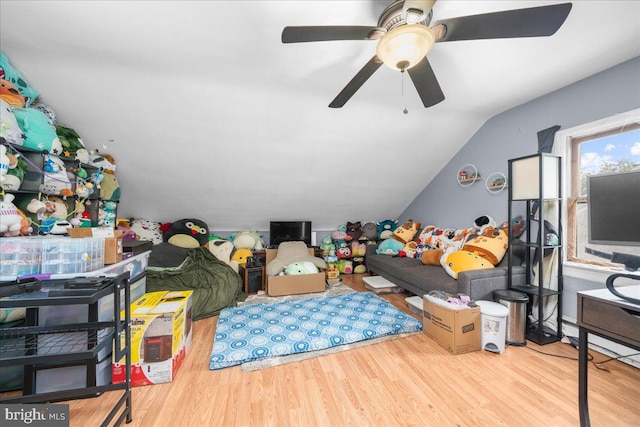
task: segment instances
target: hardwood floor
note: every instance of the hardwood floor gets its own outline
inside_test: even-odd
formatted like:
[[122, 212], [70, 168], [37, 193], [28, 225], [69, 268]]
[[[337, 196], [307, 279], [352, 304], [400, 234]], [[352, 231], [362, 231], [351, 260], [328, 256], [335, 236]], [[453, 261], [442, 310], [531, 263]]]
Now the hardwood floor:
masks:
[[[411, 426], [579, 426], [577, 350], [566, 344], [556, 343], [540, 347], [528, 341], [527, 347], [509, 347], [500, 355], [482, 351], [459, 355], [451, 355], [423, 333], [322, 357], [252, 372], [243, 372], [240, 366], [210, 372], [208, 365], [217, 317], [194, 322], [193, 344], [185, 363], [172, 383], [133, 388], [133, 426]], [[640, 426], [640, 370], [617, 361], [605, 364], [609, 371], [589, 367], [589, 401], [592, 426]], [[114, 399], [113, 392], [99, 397], [70, 402], [71, 426], [81, 427], [98, 425]], [[365, 290], [361, 275], [343, 276], [343, 281], [357, 290]], [[404, 293], [383, 296], [398, 307], [407, 311]], [[596, 361], [606, 360], [606, 356], [592, 352]], [[571, 358], [554, 357], [540, 352]]]

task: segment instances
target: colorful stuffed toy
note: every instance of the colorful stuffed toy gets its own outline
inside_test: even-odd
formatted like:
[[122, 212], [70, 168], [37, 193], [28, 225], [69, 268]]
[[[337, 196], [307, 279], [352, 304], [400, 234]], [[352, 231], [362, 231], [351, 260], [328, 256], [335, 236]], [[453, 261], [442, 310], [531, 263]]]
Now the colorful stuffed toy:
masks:
[[25, 106], [29, 106], [36, 101], [40, 93], [28, 83], [26, 78], [22, 74], [22, 73], [13, 67], [10, 63], [8, 58], [4, 52], [0, 50], [0, 78], [7, 80], [14, 85], [25, 99]]
[[468, 251], [458, 250], [452, 247], [445, 251], [440, 261], [441, 265], [449, 275], [455, 279], [457, 279], [460, 272], [471, 270], [495, 268], [493, 264], [484, 258], [483, 258], [478, 255]]
[[401, 251], [399, 251], [398, 255], [402, 257], [415, 258], [416, 258], [417, 252], [417, 242], [413, 241], [409, 241], [411, 242], [406, 243]]
[[68, 158], [75, 158], [78, 150], [86, 149], [82, 140], [78, 134], [75, 130], [71, 128], [58, 125], [55, 125], [54, 128], [57, 135], [61, 143], [63, 151], [64, 156]]
[[356, 274], [365, 273], [366, 271], [365, 256], [355, 256], [352, 258], [353, 266], [353, 273], [358, 273]]
[[340, 273], [345, 274], [352, 274], [353, 272], [353, 260], [341, 259], [339, 260], [338, 261], [338, 269]]
[[333, 231], [331, 234], [331, 238], [335, 241], [346, 240], [347, 236], [346, 229], [346, 225], [340, 225], [337, 230]]
[[44, 158], [44, 177], [41, 184], [39, 186], [39, 191], [44, 194], [69, 196], [73, 195], [72, 185], [67, 174], [65, 163], [58, 157], [53, 155], [47, 154]]
[[336, 257], [337, 255], [338, 259], [349, 258], [352, 256], [351, 249], [348, 243], [345, 240], [335, 241], [336, 253]]
[[334, 250], [334, 254], [335, 252], [335, 245], [334, 247], [332, 241], [332, 240], [330, 236], [325, 236], [322, 241], [320, 245], [320, 249], [322, 250], [323, 254], [324, 257], [328, 256], [331, 250], [332, 246], [333, 246]]
[[391, 238], [384, 239], [376, 250], [376, 254], [393, 255], [398, 255], [399, 251], [404, 248], [404, 244], [401, 242], [391, 237]]
[[377, 231], [378, 229], [378, 239], [383, 240], [392, 237], [394, 231], [397, 227], [398, 220], [384, 220], [380, 222], [379, 221]]
[[497, 229], [491, 226], [485, 226], [482, 233], [476, 236], [471, 236], [467, 242], [463, 245], [462, 250], [472, 252], [486, 259], [494, 265], [498, 265], [505, 255], [507, 250], [508, 242], [508, 236], [504, 229]]
[[21, 232], [23, 216], [18, 211], [17, 207], [13, 203], [15, 196], [12, 194], [5, 194], [3, 199], [0, 203], [0, 233], [13, 232]]
[[6, 80], [0, 78], [0, 99], [7, 103], [9, 106], [16, 107], [25, 108], [25, 100], [23, 96], [13, 84]]
[[247, 261], [247, 258], [252, 256], [252, 252], [250, 249], [244, 248], [239, 248], [241, 249], [236, 249], [234, 253], [233, 254], [231, 259], [236, 262], [240, 265], [245, 265]]
[[393, 238], [405, 244], [413, 240], [413, 239], [420, 229], [421, 223], [414, 223], [412, 219], [409, 220], [399, 227], [394, 230], [393, 234]]
[[314, 256], [310, 254], [306, 244], [301, 241], [280, 242], [277, 250], [276, 257], [267, 264], [266, 269], [267, 275], [274, 276], [279, 274], [284, 270], [285, 266], [295, 262], [301, 262], [308, 261], [312, 263], [320, 269], [326, 269], [326, 262], [322, 259]]
[[0, 145], [0, 183], [4, 182], [6, 180], [5, 175], [7, 175], [9, 170], [10, 163], [10, 159], [7, 155], [7, 147], [3, 145]]
[[61, 155], [63, 151], [61, 143], [55, 131], [55, 128], [50, 124], [46, 115], [40, 111], [33, 108], [22, 108], [14, 107], [13, 112], [17, 122], [24, 136], [24, 140], [23, 145], [28, 148], [39, 151], [44, 151], [56, 155]]

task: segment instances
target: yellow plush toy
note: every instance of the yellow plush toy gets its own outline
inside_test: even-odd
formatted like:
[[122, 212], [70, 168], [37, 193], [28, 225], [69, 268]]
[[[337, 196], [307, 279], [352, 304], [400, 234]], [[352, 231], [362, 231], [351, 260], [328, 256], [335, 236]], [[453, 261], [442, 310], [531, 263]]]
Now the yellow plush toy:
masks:
[[494, 265], [484, 258], [474, 253], [463, 250], [455, 250], [455, 248], [449, 248], [443, 255], [440, 260], [440, 263], [447, 273], [455, 279], [457, 279], [460, 272], [471, 270], [494, 268]]
[[252, 256], [252, 252], [250, 249], [242, 248], [240, 249], [236, 249], [231, 259], [241, 265], [245, 265], [248, 257]]
[[506, 253], [508, 242], [508, 236], [504, 229], [497, 229], [491, 226], [487, 226], [479, 235], [472, 237], [463, 245], [462, 250], [476, 253], [490, 262], [494, 265], [498, 265]]
[[421, 226], [421, 223], [414, 223], [412, 219], [410, 219], [399, 227], [393, 232], [393, 238], [405, 244], [413, 240]]

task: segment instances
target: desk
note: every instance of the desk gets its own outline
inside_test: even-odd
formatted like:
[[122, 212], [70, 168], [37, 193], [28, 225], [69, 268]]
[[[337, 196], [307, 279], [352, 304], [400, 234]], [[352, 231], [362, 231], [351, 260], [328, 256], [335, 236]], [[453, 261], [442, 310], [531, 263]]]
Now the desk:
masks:
[[[587, 386], [588, 368], [588, 334], [591, 333], [640, 351], [640, 305], [629, 302], [614, 295], [607, 289], [578, 292], [579, 359], [579, 401], [580, 423], [582, 427], [590, 427], [588, 404], [588, 390]], [[617, 289], [635, 298], [640, 298], [640, 284]]]

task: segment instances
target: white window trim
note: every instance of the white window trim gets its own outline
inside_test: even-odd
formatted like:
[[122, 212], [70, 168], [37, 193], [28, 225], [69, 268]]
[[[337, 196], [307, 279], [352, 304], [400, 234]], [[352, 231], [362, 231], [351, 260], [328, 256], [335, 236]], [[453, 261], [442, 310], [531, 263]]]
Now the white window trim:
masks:
[[[571, 175], [569, 166], [572, 162], [571, 153], [571, 139], [582, 137], [606, 131], [612, 128], [621, 127], [627, 124], [640, 121], [640, 108], [564, 130], [559, 130], [555, 135], [552, 153], [563, 158], [562, 177], [563, 186], [562, 191], [564, 201], [563, 205], [567, 206], [566, 199], [570, 193], [571, 185]], [[590, 281], [603, 282], [614, 272], [620, 272], [621, 269], [610, 268], [572, 262], [568, 262], [566, 258], [567, 254], [565, 249], [563, 255], [563, 275]], [[568, 224], [568, 216], [567, 209], [563, 209], [562, 216], [562, 224]], [[620, 278], [616, 283], [622, 285], [633, 282], [633, 280]], [[562, 241], [567, 242], [567, 228], [562, 227]]]

